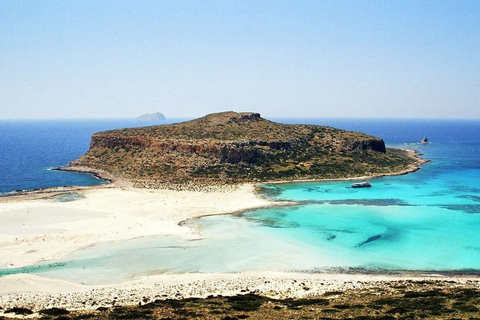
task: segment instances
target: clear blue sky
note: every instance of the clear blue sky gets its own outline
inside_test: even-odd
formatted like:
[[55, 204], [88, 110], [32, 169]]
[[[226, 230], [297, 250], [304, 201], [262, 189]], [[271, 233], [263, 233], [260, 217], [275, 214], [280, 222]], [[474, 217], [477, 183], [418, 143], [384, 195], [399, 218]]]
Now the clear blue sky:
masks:
[[480, 1], [264, 1], [260, 0], [206, 1], [88, 1], [28, 1], [0, 0], [0, 118], [81, 118], [134, 117], [143, 113], [161, 111], [168, 117], [192, 117], [225, 110], [260, 112], [265, 117], [293, 117], [480, 118]]

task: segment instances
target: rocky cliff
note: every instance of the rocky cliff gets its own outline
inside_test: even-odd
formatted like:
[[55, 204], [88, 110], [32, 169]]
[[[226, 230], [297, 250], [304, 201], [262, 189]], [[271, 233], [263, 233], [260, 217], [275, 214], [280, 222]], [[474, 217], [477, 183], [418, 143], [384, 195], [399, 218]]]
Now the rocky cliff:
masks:
[[80, 166], [103, 170], [111, 174], [133, 180], [137, 185], [192, 182], [199, 183], [232, 183], [250, 181], [333, 178], [342, 178], [354, 176], [374, 175], [403, 170], [414, 161], [401, 152], [388, 152], [382, 139], [361, 133], [314, 125], [292, 125], [277, 123], [264, 119], [257, 113], [246, 113], [224, 112], [209, 115], [195, 120], [174, 124], [140, 128], [124, 129], [95, 133], [92, 137], [90, 150], [76, 161], [72, 162], [71, 166]]

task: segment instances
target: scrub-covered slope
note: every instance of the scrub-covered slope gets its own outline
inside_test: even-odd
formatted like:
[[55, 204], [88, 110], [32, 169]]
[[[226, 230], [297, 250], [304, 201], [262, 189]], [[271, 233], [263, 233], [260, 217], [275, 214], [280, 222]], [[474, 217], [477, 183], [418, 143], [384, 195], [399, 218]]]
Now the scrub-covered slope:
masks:
[[404, 170], [416, 162], [401, 150], [386, 150], [383, 139], [356, 132], [352, 132], [323, 126], [309, 125], [294, 125], [277, 123], [263, 119], [256, 113], [223, 112], [181, 123], [138, 128], [122, 129], [96, 133], [92, 137], [90, 150], [77, 160], [71, 163], [71, 167], [86, 167], [107, 172], [114, 176], [130, 179], [138, 186], [160, 186], [173, 183], [213, 184], [258, 181], [336, 178], [383, 174]]

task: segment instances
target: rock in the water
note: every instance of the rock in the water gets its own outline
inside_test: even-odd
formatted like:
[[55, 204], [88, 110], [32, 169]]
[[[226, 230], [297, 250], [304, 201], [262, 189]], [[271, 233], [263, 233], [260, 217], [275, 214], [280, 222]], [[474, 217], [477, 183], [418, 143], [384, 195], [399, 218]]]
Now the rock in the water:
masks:
[[419, 142], [423, 144], [428, 143], [428, 141], [427, 137], [423, 137], [423, 139]]
[[144, 114], [138, 117], [137, 118], [137, 119], [142, 120], [150, 120], [157, 121], [166, 120], [165, 116], [161, 113], [159, 112], [155, 112], [157, 113], [148, 114]]

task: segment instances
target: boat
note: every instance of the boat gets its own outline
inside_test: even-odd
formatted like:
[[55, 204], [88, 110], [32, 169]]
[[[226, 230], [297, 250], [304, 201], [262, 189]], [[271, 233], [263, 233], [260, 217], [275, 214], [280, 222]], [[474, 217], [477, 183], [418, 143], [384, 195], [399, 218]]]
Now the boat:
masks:
[[371, 183], [369, 181], [365, 181], [363, 182], [355, 183], [351, 184], [350, 188], [360, 188], [371, 187]]

